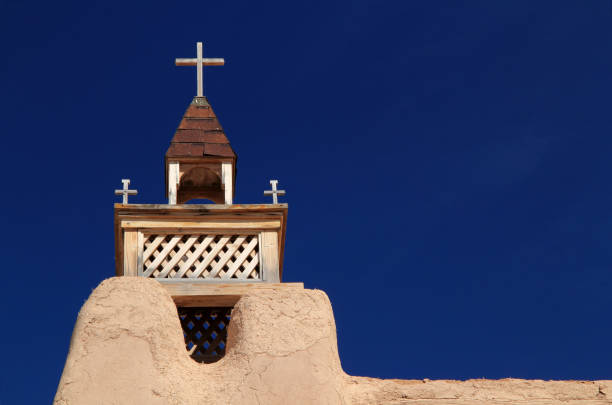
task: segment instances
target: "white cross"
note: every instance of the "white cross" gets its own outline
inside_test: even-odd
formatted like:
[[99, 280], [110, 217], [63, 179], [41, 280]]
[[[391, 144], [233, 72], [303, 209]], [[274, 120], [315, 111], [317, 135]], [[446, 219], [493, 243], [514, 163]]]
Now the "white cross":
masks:
[[115, 194], [118, 195], [123, 195], [123, 199], [122, 204], [128, 204], [128, 195], [137, 195], [137, 190], [129, 190], [128, 187], [129, 189], [130, 180], [128, 179], [122, 179], [123, 186], [123, 190], [115, 190]]
[[264, 195], [272, 195], [273, 200], [273, 204], [278, 204], [278, 195], [284, 196], [286, 194], [285, 190], [277, 190], [277, 188], [278, 180], [270, 180], [270, 185], [271, 183], [272, 190], [268, 190], [264, 191]]
[[197, 97], [203, 97], [204, 94], [203, 89], [203, 66], [224, 66], [224, 58], [203, 58], [202, 42], [197, 42], [197, 58], [176, 58], [175, 62], [176, 66], [197, 66]]

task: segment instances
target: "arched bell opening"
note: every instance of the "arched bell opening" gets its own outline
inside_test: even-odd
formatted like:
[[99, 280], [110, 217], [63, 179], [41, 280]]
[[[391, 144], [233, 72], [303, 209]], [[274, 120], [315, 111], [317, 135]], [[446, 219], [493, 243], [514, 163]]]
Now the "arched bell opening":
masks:
[[177, 195], [177, 203], [182, 204], [194, 199], [202, 199], [209, 200], [220, 205], [224, 203], [224, 190], [222, 186], [220, 174], [209, 168], [205, 167], [195, 167], [190, 169], [180, 176]]

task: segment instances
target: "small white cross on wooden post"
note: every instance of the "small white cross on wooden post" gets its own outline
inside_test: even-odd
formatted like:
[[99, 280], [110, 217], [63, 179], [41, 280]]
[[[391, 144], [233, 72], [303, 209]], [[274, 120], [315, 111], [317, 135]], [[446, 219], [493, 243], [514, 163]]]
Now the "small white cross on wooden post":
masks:
[[285, 190], [277, 190], [277, 188], [278, 180], [270, 180], [270, 185], [271, 183], [272, 190], [268, 190], [264, 191], [264, 195], [272, 195], [273, 200], [273, 204], [278, 204], [278, 195], [284, 196], [286, 194]]
[[115, 190], [115, 194], [118, 195], [122, 195], [123, 197], [122, 204], [128, 204], [128, 195], [137, 195], [137, 190], [129, 190], [130, 179], [122, 179], [123, 186], [123, 190]]
[[197, 42], [197, 58], [176, 58], [175, 62], [176, 66], [197, 66], [197, 97], [204, 97], [203, 86], [203, 66], [224, 66], [224, 58], [203, 58], [202, 42]]

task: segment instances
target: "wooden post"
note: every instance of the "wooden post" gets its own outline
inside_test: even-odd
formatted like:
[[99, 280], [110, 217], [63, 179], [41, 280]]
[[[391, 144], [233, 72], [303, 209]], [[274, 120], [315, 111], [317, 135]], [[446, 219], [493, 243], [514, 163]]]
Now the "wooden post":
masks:
[[265, 282], [280, 283], [279, 270], [278, 236], [277, 231], [264, 231], [262, 234], [262, 243], [261, 252], [263, 260], [263, 279]]
[[226, 162], [222, 162], [222, 182], [224, 186], [224, 197], [226, 205], [232, 205], [233, 201], [233, 176], [232, 163]]
[[177, 188], [179, 180], [179, 162], [171, 162], [168, 166], [168, 204], [177, 204]]
[[138, 231], [134, 230], [126, 230], [124, 233], [124, 255], [123, 272], [123, 276], [137, 276], [138, 274], [137, 268], [138, 254]]
[[197, 97], [203, 97], [203, 55], [202, 42], [197, 42]]

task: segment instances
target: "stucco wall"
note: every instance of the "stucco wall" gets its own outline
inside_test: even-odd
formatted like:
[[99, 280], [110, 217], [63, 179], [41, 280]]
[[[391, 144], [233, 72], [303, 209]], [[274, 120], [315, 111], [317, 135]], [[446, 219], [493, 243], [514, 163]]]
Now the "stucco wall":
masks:
[[79, 313], [71, 341], [70, 349], [55, 399], [56, 405], [91, 404], [424, 404], [612, 404], [612, 381], [474, 380], [463, 381], [385, 380], [349, 376], [343, 372], [338, 355], [335, 324], [330, 303], [325, 293], [315, 290], [266, 291], [243, 297], [234, 308], [228, 332], [227, 356], [214, 364], [200, 364], [192, 360], [185, 349], [182, 332], [174, 303], [168, 294], [155, 280], [123, 277], [105, 280], [94, 291]]

